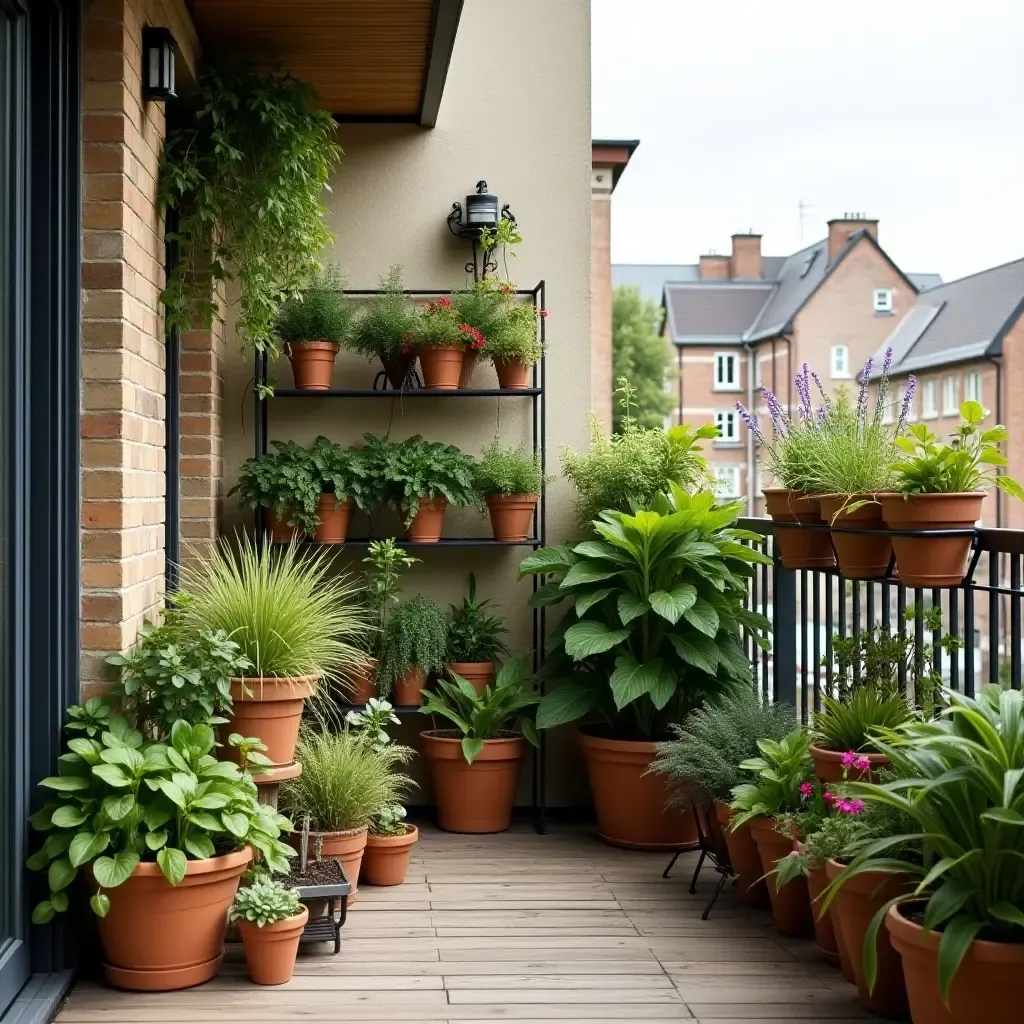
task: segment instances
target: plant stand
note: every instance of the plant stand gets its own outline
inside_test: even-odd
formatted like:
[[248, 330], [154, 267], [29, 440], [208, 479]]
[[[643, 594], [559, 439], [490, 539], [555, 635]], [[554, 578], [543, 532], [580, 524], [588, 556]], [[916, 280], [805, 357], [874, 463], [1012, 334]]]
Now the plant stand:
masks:
[[[346, 881], [337, 885], [308, 886], [299, 888], [300, 900], [326, 899], [326, 913], [314, 918], [311, 914], [300, 938], [301, 943], [334, 941], [333, 954], [338, 955], [341, 946], [340, 931], [346, 922], [350, 883]], [[340, 898], [340, 915], [335, 919], [336, 903]]]
[[[712, 827], [708, 825], [714, 812], [713, 808], [703, 807], [694, 802], [693, 810], [698, 836], [700, 855], [692, 877], [689, 889], [690, 894], [696, 895], [696, 885], [702, 868], [706, 859], [710, 861], [715, 871], [720, 877], [715, 889], [702, 912], [701, 919], [706, 921], [712, 909], [728, 880], [736, 878], [723, 837], [716, 836]], [[688, 851], [681, 849], [674, 852], [661, 877], [667, 880], [681, 853]]]

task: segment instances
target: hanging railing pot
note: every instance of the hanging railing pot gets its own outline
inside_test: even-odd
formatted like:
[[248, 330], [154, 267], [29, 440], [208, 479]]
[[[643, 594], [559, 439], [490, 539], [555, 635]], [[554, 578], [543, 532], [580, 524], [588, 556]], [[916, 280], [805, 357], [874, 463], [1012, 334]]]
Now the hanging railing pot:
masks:
[[487, 495], [485, 499], [488, 508], [494, 540], [506, 542], [523, 541], [529, 539], [535, 510], [538, 502], [538, 494], [519, 493], [508, 495]]
[[328, 390], [331, 386], [335, 361], [340, 348], [339, 344], [325, 341], [290, 342], [288, 349], [296, 390]]
[[418, 506], [418, 510], [406, 529], [406, 540], [424, 543], [435, 543], [440, 539], [443, 528], [444, 515], [448, 504], [447, 498], [440, 496], [433, 498], [420, 498]]
[[413, 846], [418, 839], [418, 831], [415, 825], [405, 823], [403, 832], [397, 835], [379, 835], [369, 834], [362, 862], [362, 873], [364, 884], [376, 886], [391, 886], [403, 884], [407, 873]]
[[884, 576], [891, 562], [893, 551], [891, 538], [887, 535], [875, 533], [886, 529], [880, 502], [881, 495], [824, 495], [820, 497], [821, 518], [835, 528], [830, 534], [840, 571], [848, 579], [870, 579]]
[[[268, 677], [235, 678], [231, 680], [232, 715], [225, 729], [226, 736], [236, 732], [244, 737], [259, 737], [267, 747], [265, 754], [275, 767], [292, 764], [305, 700], [316, 693], [318, 680], [313, 676], [288, 678]], [[224, 751], [225, 757], [238, 758], [238, 748], [228, 747]]]
[[878, 769], [890, 764], [888, 757], [879, 753], [858, 753], [858, 757], [865, 758], [870, 762], [870, 769], [865, 773], [859, 773], [855, 770], [851, 770], [843, 764], [844, 752], [829, 750], [811, 743], [809, 750], [814, 763], [815, 776], [824, 783], [838, 784], [845, 781], [844, 772], [849, 774], [851, 781], [878, 783]]
[[[966, 575], [972, 540], [971, 533], [948, 537], [931, 537], [893, 536], [892, 542], [895, 552], [900, 581], [910, 587], [947, 587], [960, 585]], [[882, 513], [886, 525], [893, 530], [972, 530], [981, 517], [985, 492], [935, 493], [915, 495], [905, 498], [900, 494], [881, 495]]]
[[724, 832], [725, 842], [729, 852], [730, 862], [737, 875], [737, 885], [740, 901], [749, 906], [767, 908], [770, 904], [767, 882], [762, 878], [760, 855], [750, 830], [749, 822], [734, 830], [729, 827], [733, 814], [728, 804], [723, 801], [717, 801], [715, 805], [715, 815]]
[[319, 543], [332, 544], [340, 544], [346, 542], [353, 502], [350, 497], [339, 503], [333, 493], [322, 493], [318, 502], [316, 514], [320, 521], [314, 532], [314, 540]]
[[774, 529], [776, 543], [783, 566], [790, 569], [821, 569], [834, 567], [835, 561], [827, 530], [814, 530], [786, 529], [782, 524], [822, 524], [819, 496], [781, 488], [768, 488], [763, 490], [767, 513], [777, 525]]
[[531, 380], [533, 364], [527, 363], [517, 359], [494, 358], [493, 362], [498, 378], [499, 387], [505, 389], [524, 389], [531, 387]]
[[464, 345], [438, 346], [419, 345], [417, 350], [423, 377], [423, 388], [449, 390], [458, 389], [466, 350]]
[[[810, 937], [815, 934], [807, 878], [797, 877], [783, 885], [777, 887], [777, 876], [766, 878], [771, 905], [774, 928], [782, 935], [798, 937]], [[775, 819], [770, 817], [756, 817], [750, 821], [751, 832], [761, 858], [762, 873], [766, 875], [774, 869], [777, 862], [794, 850], [794, 840], [776, 831]]]

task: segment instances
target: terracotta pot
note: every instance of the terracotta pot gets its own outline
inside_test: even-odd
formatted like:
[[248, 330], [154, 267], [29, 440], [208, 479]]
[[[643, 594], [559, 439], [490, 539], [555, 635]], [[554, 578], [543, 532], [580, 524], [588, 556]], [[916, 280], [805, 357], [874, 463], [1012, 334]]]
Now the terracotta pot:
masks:
[[494, 833], [510, 828], [521, 762], [525, 751], [525, 741], [517, 735], [483, 741], [483, 749], [470, 766], [462, 754], [461, 739], [445, 730], [420, 732], [421, 750], [430, 767], [439, 828], [446, 831], [461, 833]]
[[[775, 929], [781, 934], [791, 936], [812, 937], [815, 933], [807, 878], [797, 878], [780, 887], [776, 888], [776, 877], [771, 877], [767, 882]], [[793, 840], [777, 832], [774, 827], [774, 818], [760, 817], [750, 821], [751, 832], [761, 857], [762, 875], [774, 869], [777, 861], [791, 853], [794, 848]]]
[[728, 829], [733, 814], [725, 801], [716, 801], [715, 808], [716, 817], [723, 829], [731, 864], [737, 875], [737, 885], [740, 901], [749, 906], [767, 908], [770, 904], [766, 881], [761, 878], [762, 872], [759, 852], [751, 834], [749, 824], [745, 824], [735, 831]]
[[406, 529], [406, 540], [424, 543], [436, 543], [441, 537], [445, 512], [448, 504], [447, 499], [443, 497], [439, 497], [432, 499], [421, 498], [418, 511]]
[[331, 387], [334, 365], [340, 346], [335, 343], [323, 341], [309, 341], [289, 343], [289, 356], [293, 372], [295, 387], [300, 390], [326, 390]]
[[314, 532], [314, 538], [318, 543], [335, 544], [344, 543], [347, 537], [352, 506], [353, 502], [350, 497], [338, 503], [332, 493], [323, 493], [320, 498], [317, 507], [317, 515], [320, 520], [320, 524]]
[[370, 658], [362, 665], [352, 670], [349, 681], [348, 698], [349, 702], [354, 705], [365, 705], [371, 697], [376, 697], [378, 692], [376, 679], [377, 659]]
[[[307, 851], [310, 860], [317, 856], [317, 842], [322, 841], [319, 852], [321, 859], [335, 858], [340, 861], [351, 886], [349, 901], [351, 903], [357, 891], [362, 860], [367, 843], [368, 826], [364, 825], [358, 828], [333, 832], [310, 832]], [[288, 837], [289, 843], [295, 848], [301, 850], [301, 835], [293, 832]]]
[[529, 388], [532, 383], [532, 374], [533, 364], [526, 363], [514, 359], [510, 360], [495, 358], [493, 362], [498, 378], [499, 387], [505, 389], [522, 389]]
[[609, 844], [633, 849], [660, 850], [695, 849], [699, 843], [692, 813], [669, 804], [670, 792], [667, 778], [659, 773], [646, 774], [656, 755], [656, 742], [609, 739], [590, 735], [581, 731], [577, 736], [585, 761], [596, 813], [600, 838]]
[[465, 389], [469, 388], [472, 375], [476, 367], [479, 357], [479, 352], [475, 349], [468, 348], [464, 350], [464, 355], [458, 385], [459, 389]]
[[[854, 876], [839, 889], [831, 905], [834, 926], [842, 932], [842, 939], [850, 959], [861, 1003], [867, 1010], [884, 1015], [906, 1014], [907, 1010], [907, 995], [900, 958], [894, 949], [884, 928], [879, 930], [877, 940], [877, 974], [875, 988], [869, 993], [865, 979], [863, 959], [864, 940], [872, 917], [889, 899], [914, 889], [914, 878], [909, 873], [891, 872], [866, 872]], [[825, 866], [828, 878], [831, 883], [843, 873], [845, 865], [831, 859]]]
[[244, 920], [237, 920], [236, 925], [243, 944], [245, 954], [247, 973], [252, 982], [262, 985], [280, 985], [289, 981], [293, 975], [300, 938], [308, 920], [309, 913], [306, 907], [301, 905], [300, 913], [290, 918], [260, 927], [256, 923]]
[[303, 532], [297, 527], [288, 526], [289, 511], [284, 512], [281, 518], [277, 519], [277, 510], [275, 506], [265, 510], [264, 514], [265, 530], [269, 533], [271, 544], [287, 544], [296, 539], [301, 539]]
[[[813, 760], [816, 777], [824, 783], [840, 783], [844, 782], [842, 761], [845, 752], [833, 751], [810, 744], [810, 753]], [[872, 766], [866, 773], [860, 773], [851, 767], [848, 771], [848, 781], [878, 783], [878, 769], [888, 765], [890, 760], [884, 755], [876, 753], [859, 753], [858, 756], [868, 758]]]
[[392, 701], [394, 705], [402, 707], [419, 707], [422, 702], [422, 693], [426, 683], [426, 675], [420, 666], [415, 666], [402, 678], [394, 683], [392, 695]]
[[[865, 579], [885, 576], [893, 553], [891, 538], [887, 536], [874, 536], [870, 533], [845, 533], [834, 531], [830, 533], [840, 570], [847, 579]], [[821, 515], [824, 521], [837, 527], [862, 529], [869, 531], [886, 529], [878, 496], [862, 495], [849, 497], [838, 495], [825, 495], [820, 498]], [[862, 499], [867, 503], [848, 513], [837, 515], [841, 509]]]
[[529, 539], [535, 510], [539, 495], [519, 493], [510, 495], [489, 495], [485, 498], [488, 507], [494, 539], [500, 541], [524, 541]]
[[[892, 540], [901, 582], [910, 587], [944, 587], [961, 585], [967, 570], [972, 537], [965, 535], [945, 538], [894, 536]], [[973, 528], [982, 515], [984, 492], [924, 494], [905, 499], [900, 495], [885, 495], [881, 497], [883, 519], [888, 527], [895, 530], [933, 530]]]
[[[829, 568], [836, 564], [828, 532], [823, 530], [784, 529], [781, 525], [774, 529], [776, 542], [782, 563], [786, 568], [795, 569]], [[783, 488], [763, 488], [767, 514], [777, 523], [804, 523], [813, 524], [822, 522], [819, 497]]]
[[401, 353], [392, 357], [381, 357], [381, 362], [392, 388], [399, 390], [406, 387], [411, 370], [416, 359], [415, 353], [411, 352]]
[[460, 345], [438, 347], [416, 346], [423, 377], [423, 388], [451, 390], [458, 388], [466, 349]]
[[[942, 933], [938, 931], [924, 932], [923, 928], [903, 916], [898, 906], [888, 910], [885, 926], [902, 961], [911, 1015], [915, 1024], [1019, 1024], [1024, 1006], [1024, 943], [999, 943], [975, 939], [970, 945], [949, 988], [949, 1008], [942, 1003], [938, 981], [938, 949]], [[915, 903], [900, 905], [909, 908]]]
[[[239, 879], [252, 857], [248, 848], [205, 860], [188, 860], [184, 879], [176, 886], [169, 885], [156, 862], [140, 863], [125, 883], [113, 889], [104, 890], [111, 902], [107, 917], [96, 919], [104, 955], [104, 975], [113, 986], [134, 991], [169, 991], [205, 983], [217, 974], [222, 958], [228, 910], [238, 887]], [[96, 888], [90, 867], [84, 871], [91, 887]]]
[[447, 667], [451, 672], [460, 676], [472, 685], [479, 695], [483, 695], [487, 686], [494, 682], [496, 674], [496, 668], [494, 662], [451, 662]]
[[[813, 922], [819, 957], [826, 962], [834, 966], [840, 966], [842, 957], [837, 941], [830, 910], [822, 911], [821, 895], [828, 884], [828, 879], [823, 865], [816, 867], [809, 865], [808, 887], [810, 896]], [[843, 969], [844, 975], [850, 970], [850, 980], [853, 980], [852, 968], [848, 962]], [[795, 845], [801, 853], [805, 853], [805, 846], [799, 842]]]
[[[292, 764], [305, 699], [314, 695], [317, 689], [316, 677], [276, 678], [248, 677], [244, 680], [237, 678], [231, 680], [231, 694], [233, 701], [233, 714], [225, 730], [227, 735], [238, 733], [245, 737], [259, 737], [267, 746], [266, 755], [275, 766]], [[226, 747], [223, 755], [237, 761], [237, 748]], [[249, 696], [243, 692], [243, 685], [249, 692]]]
[[387, 836], [368, 835], [362, 866], [362, 876], [365, 884], [377, 886], [390, 886], [399, 885], [404, 882], [408, 869], [413, 845], [418, 839], [418, 831], [415, 825], [406, 824], [404, 834]]

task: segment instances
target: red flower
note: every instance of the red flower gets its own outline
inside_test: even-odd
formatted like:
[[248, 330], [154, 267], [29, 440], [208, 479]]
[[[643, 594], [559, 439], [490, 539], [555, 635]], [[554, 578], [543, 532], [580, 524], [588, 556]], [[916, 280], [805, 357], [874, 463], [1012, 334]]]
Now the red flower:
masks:
[[451, 298], [445, 297], [440, 297], [436, 302], [436, 306], [442, 308], [448, 308], [452, 306]]
[[548, 311], [543, 309], [542, 308], [539, 312], [539, 316], [542, 318], [547, 318], [548, 316]]
[[401, 355], [408, 355], [411, 351], [411, 347], [407, 344], [402, 344], [400, 349]]

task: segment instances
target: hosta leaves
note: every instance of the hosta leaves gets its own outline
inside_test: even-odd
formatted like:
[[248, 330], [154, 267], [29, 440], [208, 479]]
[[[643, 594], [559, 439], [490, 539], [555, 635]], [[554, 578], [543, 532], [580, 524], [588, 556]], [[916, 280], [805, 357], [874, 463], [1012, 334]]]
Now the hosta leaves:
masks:
[[670, 634], [669, 639], [681, 659], [685, 662], [710, 674], [714, 674], [717, 670], [719, 659], [718, 648], [710, 638], [701, 634]]
[[538, 729], [547, 729], [579, 720], [588, 714], [597, 702], [597, 688], [579, 683], [569, 682], [557, 687], [545, 695], [538, 707], [536, 721]]
[[194, 857], [198, 859], [207, 859], [215, 856], [215, 849], [212, 841], [208, 835], [201, 833], [187, 836], [183, 844], [188, 852]]
[[[223, 826], [221, 822], [226, 817], [222, 814], [220, 818], [209, 812], [205, 811], [197, 811], [188, 813], [188, 820], [193, 824], [200, 828], [208, 831], [219, 832], [224, 830], [225, 821]], [[243, 819], [247, 820], [244, 815], [240, 815]], [[244, 831], [241, 835], [245, 835]]]
[[234, 835], [239, 838], [244, 838], [249, 830], [249, 819], [247, 815], [236, 812], [228, 812], [226, 811], [221, 813], [221, 819], [225, 828]]
[[561, 588], [566, 589], [585, 584], [603, 581], [615, 575], [617, 570], [599, 562], [581, 561], [572, 566], [562, 581]]
[[682, 615], [691, 609], [698, 600], [697, 588], [687, 582], [678, 585], [669, 591], [660, 590], [652, 592], [649, 596], [650, 605], [654, 612], [674, 625]]
[[691, 608], [687, 609], [683, 614], [684, 619], [695, 628], [709, 637], [715, 637], [719, 628], [719, 617], [713, 606], [705, 600], [698, 598]]
[[528, 604], [530, 608], [539, 607], [546, 607], [560, 603], [570, 596], [563, 591], [559, 582], [549, 582], [542, 585], [530, 596]]
[[675, 681], [662, 660], [657, 658], [645, 663], [640, 663], [631, 655], [623, 655], [616, 659], [615, 669], [610, 678], [610, 684], [617, 709], [621, 710], [642, 696], [651, 695], [659, 709], [665, 706], [675, 688]]
[[619, 617], [622, 624], [626, 625], [637, 617], [646, 613], [650, 607], [649, 603], [629, 592], [620, 594], [617, 603]]
[[577, 661], [608, 651], [626, 639], [631, 634], [629, 629], [612, 630], [602, 622], [592, 621], [583, 621], [573, 625], [565, 632], [565, 648], [567, 653]]
[[135, 806], [135, 799], [133, 795], [129, 793], [119, 796], [112, 795], [104, 799], [102, 806], [103, 810], [112, 821], [119, 821], [125, 817]]
[[578, 561], [577, 557], [568, 546], [560, 545], [542, 548], [527, 557], [519, 564], [519, 577], [535, 573], [546, 574], [560, 574], [567, 573], [572, 566]]
[[163, 847], [168, 841], [169, 835], [167, 830], [158, 830], [160, 831], [147, 832], [144, 837], [147, 848], [151, 851], [156, 851]]
[[92, 767], [93, 774], [99, 778], [108, 785], [118, 788], [124, 788], [130, 786], [132, 780], [125, 775], [124, 771], [120, 766], [106, 763], [102, 763]]
[[575, 603], [575, 610], [578, 617], [582, 617], [588, 609], [597, 604], [613, 592], [612, 588], [604, 588], [577, 596]]
[[84, 778], [73, 776], [62, 776], [60, 777], [48, 777], [41, 780], [39, 785], [62, 793], [70, 793], [85, 790], [89, 788], [89, 781]]

